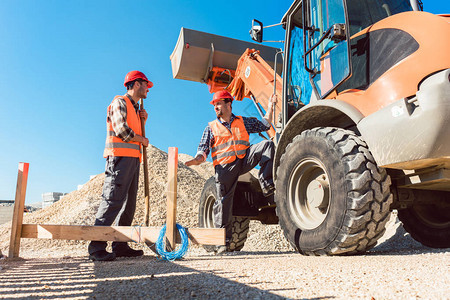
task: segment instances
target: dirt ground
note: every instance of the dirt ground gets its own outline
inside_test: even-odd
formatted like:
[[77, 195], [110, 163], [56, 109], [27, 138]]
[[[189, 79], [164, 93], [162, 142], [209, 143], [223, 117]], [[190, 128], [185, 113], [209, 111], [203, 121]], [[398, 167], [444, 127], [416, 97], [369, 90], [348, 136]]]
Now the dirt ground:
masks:
[[450, 299], [450, 252], [441, 250], [422, 249], [400, 249], [393, 251], [374, 251], [362, 256], [316, 257], [303, 256], [293, 252], [247, 252], [231, 253], [221, 256], [215, 256], [198, 248], [191, 250], [185, 258], [171, 262], [158, 259], [155, 255], [148, 253], [143, 257], [132, 259], [118, 259], [112, 262], [91, 262], [85, 254], [60, 257], [56, 255], [41, 258], [31, 254], [21, 255], [30, 258], [12, 260], [8, 259], [0, 260], [0, 298], [5, 299], [23, 298], [30, 299], [227, 299]]

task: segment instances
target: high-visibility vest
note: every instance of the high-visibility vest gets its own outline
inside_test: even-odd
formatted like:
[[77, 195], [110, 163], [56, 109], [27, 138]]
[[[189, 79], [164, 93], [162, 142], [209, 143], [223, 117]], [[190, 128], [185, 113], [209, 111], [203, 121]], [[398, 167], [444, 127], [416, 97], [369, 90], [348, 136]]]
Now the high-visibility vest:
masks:
[[250, 145], [249, 140], [249, 134], [245, 128], [243, 120], [241, 116], [237, 116], [231, 124], [231, 131], [218, 121], [217, 119], [208, 123], [214, 136], [214, 142], [211, 151], [214, 166], [219, 165], [224, 165], [235, 161], [237, 157], [241, 159], [245, 157], [246, 151]]
[[[104, 153], [103, 155], [105, 158], [109, 156], [132, 157], [138, 157], [141, 161], [141, 150], [140, 143], [136, 142], [124, 142], [121, 138], [117, 137], [113, 129], [111, 121], [107, 118], [107, 134]], [[129, 127], [133, 130], [135, 134], [142, 136], [141, 121], [130, 99], [126, 96], [116, 96], [112, 102], [108, 107], [107, 111], [109, 116], [112, 103], [118, 98], [123, 98], [126, 103], [127, 113], [127, 117], [126, 121]]]

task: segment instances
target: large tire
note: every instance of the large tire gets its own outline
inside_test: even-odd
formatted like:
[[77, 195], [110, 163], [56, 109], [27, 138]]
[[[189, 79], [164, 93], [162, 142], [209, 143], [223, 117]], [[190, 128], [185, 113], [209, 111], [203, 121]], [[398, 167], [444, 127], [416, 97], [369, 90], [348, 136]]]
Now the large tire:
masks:
[[[217, 192], [215, 183], [215, 179], [216, 178], [212, 177], [207, 180], [205, 184], [200, 198], [199, 209], [199, 227], [204, 228], [215, 228], [213, 214], [213, 205], [217, 198]], [[249, 230], [250, 218], [244, 217], [232, 216], [232, 237], [229, 246], [229, 251], [240, 251], [244, 246]], [[204, 248], [209, 252], [215, 251], [215, 246], [204, 245]]]
[[328, 255], [361, 253], [373, 247], [384, 232], [393, 198], [390, 192], [390, 178], [384, 169], [378, 168], [366, 144], [352, 131], [328, 127], [307, 130], [296, 136], [288, 146], [281, 158], [277, 173], [275, 198], [277, 206], [277, 214], [285, 236], [292, 246], [299, 252], [306, 255]]
[[443, 201], [444, 202], [432, 203], [425, 203], [415, 202], [412, 206], [405, 209], [398, 210], [398, 217], [406, 231], [417, 241], [428, 247], [435, 248], [450, 248], [450, 214], [449, 205]]

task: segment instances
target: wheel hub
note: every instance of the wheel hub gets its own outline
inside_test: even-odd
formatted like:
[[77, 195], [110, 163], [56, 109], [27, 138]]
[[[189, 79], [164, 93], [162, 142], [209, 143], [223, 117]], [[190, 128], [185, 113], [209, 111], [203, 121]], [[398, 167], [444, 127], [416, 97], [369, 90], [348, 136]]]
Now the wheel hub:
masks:
[[310, 206], [316, 208], [320, 210], [326, 209], [328, 205], [329, 189], [328, 181], [324, 175], [320, 175], [319, 177], [313, 180], [308, 184], [306, 194], [307, 201]]
[[213, 207], [215, 202], [215, 198], [213, 195], [209, 195], [207, 198], [206, 204], [204, 208], [203, 220], [203, 224], [204, 224], [206, 228], [213, 228], [215, 227], [214, 222], [214, 216]]
[[315, 158], [308, 158], [300, 162], [292, 172], [289, 183], [289, 204], [294, 220], [300, 229], [314, 229], [323, 223], [328, 213], [330, 201], [330, 190], [328, 177], [325, 169], [321, 162]]

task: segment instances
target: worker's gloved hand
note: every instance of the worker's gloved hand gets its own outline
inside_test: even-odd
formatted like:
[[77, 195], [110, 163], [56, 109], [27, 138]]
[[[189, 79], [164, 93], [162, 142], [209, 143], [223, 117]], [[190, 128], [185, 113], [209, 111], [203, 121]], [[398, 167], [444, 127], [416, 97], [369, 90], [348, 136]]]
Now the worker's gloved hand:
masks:
[[277, 96], [278, 95], [275, 94], [271, 95], [271, 96], [269, 100], [269, 105], [273, 105], [276, 104], [278, 99], [277, 100]]

